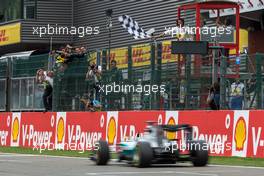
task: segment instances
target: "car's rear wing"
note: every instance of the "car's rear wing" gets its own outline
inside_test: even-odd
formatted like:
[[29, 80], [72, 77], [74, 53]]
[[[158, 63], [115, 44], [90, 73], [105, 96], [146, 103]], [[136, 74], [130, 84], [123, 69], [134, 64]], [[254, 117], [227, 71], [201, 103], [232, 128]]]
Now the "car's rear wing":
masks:
[[183, 124], [179, 125], [159, 125], [164, 131], [173, 132], [179, 131], [181, 130], [185, 130], [191, 132], [192, 132], [192, 126], [191, 126], [187, 124]]
[[192, 133], [193, 129], [192, 126], [191, 126], [188, 124], [183, 124], [179, 125], [157, 125], [161, 127], [163, 131], [172, 132], [180, 131], [182, 130], [186, 131], [186, 136], [187, 140], [192, 140]]

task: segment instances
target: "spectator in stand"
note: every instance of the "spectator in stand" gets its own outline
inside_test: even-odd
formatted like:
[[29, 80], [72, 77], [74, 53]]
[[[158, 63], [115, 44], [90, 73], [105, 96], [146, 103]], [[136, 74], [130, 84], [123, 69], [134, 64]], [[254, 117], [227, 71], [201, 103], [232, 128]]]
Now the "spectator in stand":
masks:
[[246, 82], [245, 91], [245, 96], [246, 94], [245, 99], [246, 97], [244, 104], [244, 108], [248, 108], [253, 109], [254, 107], [253, 108], [253, 103], [250, 102], [252, 101], [254, 97], [254, 93], [256, 90], [256, 74], [254, 74], [250, 76], [252, 77]]
[[[99, 67], [94, 64], [91, 64], [90, 68], [89, 68], [87, 73], [86, 75], [86, 79], [88, 82], [89, 86], [88, 90], [89, 88], [89, 93], [93, 96], [95, 100], [99, 100], [99, 88], [100, 90], [99, 85], [100, 87], [101, 74], [102, 74], [100, 69], [97, 68]], [[95, 96], [94, 94], [95, 92]]]
[[81, 47], [80, 50], [79, 58], [80, 57], [84, 57], [87, 52], [86, 48], [85, 47]]
[[66, 60], [66, 54], [67, 56], [66, 49], [64, 48], [62, 48], [58, 51], [56, 51], [57, 56], [56, 54], [55, 58], [56, 56], [56, 66], [60, 72], [62, 72], [67, 68], [67, 64], [65, 64]]
[[232, 25], [232, 20], [231, 19], [226, 17], [226, 18], [223, 19], [223, 21], [222, 23], [221, 17], [217, 17], [216, 20], [216, 22], [215, 23], [217, 27], [231, 27]]
[[233, 110], [242, 110], [243, 106], [244, 92], [244, 87], [245, 87], [243, 83], [238, 79], [235, 79], [237, 80], [233, 83], [232, 83], [231, 87], [230, 104], [230, 108]]
[[[115, 60], [111, 60], [111, 64], [110, 71], [108, 77], [109, 75], [109, 84], [111, 84], [115, 83], [116, 85], [121, 83], [123, 80], [122, 73], [117, 67], [117, 62]], [[120, 109], [120, 105], [121, 97], [120, 93], [115, 93], [113, 92], [108, 95], [108, 105], [111, 111], [112, 110], [118, 110]]]
[[249, 80], [247, 81], [246, 90], [247, 94], [250, 94], [255, 91], [256, 87], [256, 74], [253, 74]]
[[100, 111], [102, 106], [101, 105], [99, 101], [93, 99], [91, 95], [92, 94], [87, 94], [89, 95], [85, 95], [80, 99], [81, 103], [81, 109], [85, 111], [92, 111], [90, 112]]
[[43, 104], [46, 112], [47, 111], [51, 111], [52, 109], [52, 101], [53, 83], [53, 72], [51, 71], [47, 71], [49, 72], [42, 70], [44, 69], [40, 69], [37, 71], [36, 78], [36, 82], [39, 84], [43, 84], [44, 88], [43, 99]]
[[184, 19], [180, 18], [176, 20], [176, 28], [177, 32], [176, 37], [177, 40], [182, 41], [184, 40], [186, 34], [184, 30]]
[[56, 51], [57, 55], [56, 58], [56, 62], [58, 70], [62, 72], [66, 69], [67, 69], [69, 63], [73, 61], [74, 58], [80, 58], [85, 57], [86, 52], [87, 52], [85, 48], [84, 47], [78, 48], [80, 47], [74, 48], [67, 44], [65, 48], [62, 48], [58, 51]]
[[110, 81], [111, 83], [115, 82], [117, 84], [121, 83], [123, 79], [122, 77], [122, 73], [117, 67], [117, 62], [115, 60], [111, 60], [111, 64], [110, 75]]
[[176, 20], [176, 26], [180, 27], [184, 27], [184, 19], [180, 18]]
[[218, 82], [215, 82], [211, 87], [209, 91], [209, 96], [208, 94], [207, 102], [211, 109], [214, 110], [219, 110], [220, 108], [220, 86]]
[[57, 51], [53, 50], [51, 52], [50, 50], [49, 57], [48, 66], [48, 70], [53, 70], [55, 68], [56, 62], [56, 55], [57, 57], [56, 52]]

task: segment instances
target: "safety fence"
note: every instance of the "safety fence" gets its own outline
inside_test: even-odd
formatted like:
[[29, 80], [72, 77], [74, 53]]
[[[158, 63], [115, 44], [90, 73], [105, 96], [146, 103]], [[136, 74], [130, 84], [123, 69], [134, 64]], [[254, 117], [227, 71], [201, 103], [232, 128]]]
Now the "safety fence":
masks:
[[[40, 111], [44, 109], [42, 101], [43, 86], [36, 83], [35, 77], [36, 71], [40, 68], [47, 70], [53, 70], [55, 74], [53, 92], [53, 111], [85, 111], [84, 105], [82, 100], [86, 99], [89, 95], [98, 100], [102, 105], [101, 110], [169, 110], [210, 109], [207, 102], [208, 92], [213, 83], [220, 79], [220, 109], [230, 109], [231, 85], [238, 79], [244, 84], [243, 95], [243, 105], [242, 109], [262, 109], [264, 104], [263, 101], [264, 90], [263, 83], [264, 55], [260, 53], [250, 55], [246, 54], [242, 54], [238, 57], [229, 56], [220, 49], [209, 49], [209, 54], [204, 56], [198, 55], [189, 55], [171, 54], [171, 41], [159, 42], [135, 45], [119, 48], [112, 48], [109, 58], [107, 49], [91, 51], [84, 57], [80, 58], [74, 58], [61, 70], [56, 62], [56, 58], [52, 58], [48, 54], [34, 55], [27, 57], [8, 57], [0, 59], [0, 111]], [[120, 85], [141, 86], [140, 91], [122, 92], [112, 92], [108, 94], [104, 92], [99, 92], [95, 97], [95, 92], [92, 81], [86, 78], [89, 67], [92, 63], [102, 67], [102, 74], [99, 83], [101, 87], [109, 85], [113, 85], [113, 82], [119, 82]], [[111, 78], [116, 74], [111, 69], [109, 59], [117, 62], [117, 67], [121, 75], [120, 81]], [[153, 86], [163, 87], [165, 91], [152, 91]]]
[[[159, 124], [167, 124], [171, 125], [184, 124], [189, 124], [193, 126], [193, 136], [194, 140], [204, 140], [208, 143], [210, 151], [210, 155], [219, 156], [259, 157], [257, 158], [264, 158], [263, 150], [264, 144], [264, 135], [263, 131], [264, 125], [263, 119], [264, 111], [245, 110], [241, 111], [228, 111], [129, 111], [89, 112], [46, 112], [48, 113], [36, 112], [6, 113], [0, 113], [0, 146], [9, 147], [20, 147], [31, 148], [40, 152], [47, 150], [74, 150], [78, 152], [86, 150], [92, 150], [98, 140], [106, 140], [111, 147], [115, 150], [115, 145], [121, 141], [125, 141], [129, 139], [134, 139], [138, 134], [143, 135], [146, 121], [153, 121]], [[172, 132], [163, 134], [171, 140], [176, 139], [183, 142], [185, 138], [182, 132]]]
[[[213, 83], [219, 80], [221, 93], [220, 109], [230, 109], [231, 90], [231, 86], [238, 78], [245, 87], [242, 91], [243, 101], [243, 105], [242, 109], [259, 109], [263, 108], [263, 93], [264, 91], [262, 74], [264, 66], [264, 55], [258, 53], [250, 55], [246, 54], [242, 54], [238, 57], [230, 56], [225, 56], [220, 50], [210, 49], [208, 55], [204, 56], [198, 55], [189, 55], [171, 54], [171, 41], [159, 42], [111, 49], [110, 59], [108, 56], [108, 49], [104, 49], [88, 53], [88, 62], [81, 58], [76, 60], [69, 64], [62, 77], [56, 79], [62, 82], [54, 86], [55, 90], [54, 93], [55, 111], [81, 111], [85, 110], [80, 100], [86, 98], [90, 94], [101, 102], [103, 110], [158, 110], [163, 109], [167, 110], [200, 109], [210, 109], [207, 102], [208, 92]], [[115, 92], [115, 88], [119, 91], [119, 86], [109, 88], [110, 93], [106, 94], [106, 90], [100, 92], [96, 96], [93, 84], [89, 80], [85, 79], [85, 75], [89, 70], [88, 65], [92, 63], [102, 67], [102, 74], [100, 78], [100, 86], [113, 85], [114, 82], [122, 86], [136, 86], [140, 85], [144, 91], [126, 91]], [[111, 70], [110, 63], [111, 59], [117, 61], [117, 67], [122, 76], [121, 81], [113, 79], [116, 73]], [[164, 87], [165, 91], [152, 91], [153, 86]]]
[[48, 60], [48, 54], [42, 54], [40, 55], [34, 55], [25, 57], [25, 56], [20, 57], [14, 56], [5, 57], [0, 59], [0, 94], [1, 98], [0, 99], [0, 111], [7, 111], [5, 110], [14, 111], [32, 111], [43, 110], [42, 96], [43, 92], [43, 86], [36, 84], [35, 76], [38, 69], [43, 68], [47, 68]]

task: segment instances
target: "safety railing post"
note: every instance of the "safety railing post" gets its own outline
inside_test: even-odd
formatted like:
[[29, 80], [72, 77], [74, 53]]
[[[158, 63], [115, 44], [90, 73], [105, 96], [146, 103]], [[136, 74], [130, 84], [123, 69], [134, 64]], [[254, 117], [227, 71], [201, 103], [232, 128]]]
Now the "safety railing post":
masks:
[[[157, 67], [156, 78], [156, 82], [159, 88], [160, 88], [161, 84], [161, 80], [162, 64], [162, 44], [161, 42], [157, 44]], [[162, 106], [161, 99], [161, 95], [159, 90], [157, 93], [157, 103], [158, 107], [157, 108], [161, 109], [163, 105]]]
[[11, 58], [7, 58], [7, 63], [6, 78], [6, 111], [9, 112], [10, 112], [11, 108], [11, 86], [12, 70], [12, 62]]
[[[156, 52], [155, 48], [155, 44], [154, 41], [151, 45], [151, 88], [155, 83], [156, 78], [155, 67], [155, 59], [156, 53], [154, 52]], [[154, 108], [155, 100], [155, 96], [152, 92], [151, 94], [150, 103], [150, 109], [153, 109]]]
[[[132, 57], [132, 48], [130, 44], [128, 47], [128, 85], [132, 85], [133, 83], [133, 73], [132, 66], [133, 68]], [[126, 108], [127, 109], [129, 110], [132, 109], [132, 92], [128, 92], [128, 96]]]
[[[103, 70], [102, 79], [102, 85], [106, 85], [108, 81], [107, 79], [108, 75], [107, 66], [107, 50], [102, 50], [102, 72]], [[102, 102], [103, 110], [108, 110], [109, 106], [108, 108], [108, 102], [106, 102], [107, 98], [108, 97], [104, 97], [107, 95], [103, 95], [102, 98]]]
[[186, 89], [185, 104], [185, 109], [188, 109], [190, 105], [190, 89], [191, 85], [190, 87], [191, 81], [191, 55], [189, 54], [187, 55], [186, 56], [186, 65], [185, 69], [186, 73], [185, 72], [186, 82]]
[[102, 70], [105, 71], [107, 70], [107, 50], [103, 50], [102, 53]]
[[96, 63], [97, 65], [101, 65], [101, 51], [97, 51], [96, 54]]
[[221, 56], [220, 59], [220, 109], [226, 109], [227, 105], [226, 107], [226, 86], [227, 88], [226, 82], [227, 84], [226, 80], [226, 76], [227, 62], [227, 57], [223, 56]]
[[256, 89], [257, 105], [257, 109], [261, 109], [262, 107], [263, 98], [262, 95], [262, 74], [261, 70], [262, 64], [262, 57], [264, 56], [259, 53], [256, 53]]

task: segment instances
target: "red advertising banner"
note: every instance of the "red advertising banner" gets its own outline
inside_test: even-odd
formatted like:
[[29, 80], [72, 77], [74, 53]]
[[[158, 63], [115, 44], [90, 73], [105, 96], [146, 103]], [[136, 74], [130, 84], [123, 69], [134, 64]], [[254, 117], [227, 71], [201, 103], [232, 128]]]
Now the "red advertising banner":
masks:
[[21, 117], [18, 121], [19, 125], [20, 125], [19, 138], [19, 146], [22, 147], [29, 147], [34, 149], [35, 150], [43, 149], [43, 150], [47, 149], [51, 149], [53, 148], [56, 134], [55, 131], [56, 113], [47, 113], [27, 112], [23, 112], [25, 113], [21, 113]]
[[[108, 112], [62, 112], [46, 113], [38, 112], [6, 113], [0, 113], [0, 146], [4, 146], [33, 148], [35, 150], [52, 150], [56, 149], [75, 150], [90, 150], [96, 146], [96, 142], [101, 139], [106, 140], [114, 150], [116, 144], [120, 142], [134, 137], [138, 134], [143, 135], [143, 133], [148, 121], [153, 121], [159, 124], [189, 124], [193, 126], [193, 139], [206, 140], [210, 147], [211, 155], [222, 156], [257, 157], [264, 158], [264, 120], [263, 122], [264, 111], [119, 111], [110, 111]], [[165, 134], [169, 139], [181, 139], [184, 144], [185, 134], [181, 132], [169, 132]]]
[[[106, 112], [69, 112], [67, 114], [65, 126], [62, 128], [65, 128], [65, 133], [64, 148], [69, 147], [66, 149], [77, 150], [89, 150], [93, 149], [96, 145], [97, 144], [95, 143], [101, 139], [105, 139], [106, 120], [107, 114]], [[61, 129], [57, 131], [58, 137], [62, 136], [62, 129]]]
[[264, 158], [264, 122], [263, 118], [264, 116], [264, 112], [262, 111], [250, 111], [249, 114], [249, 118], [248, 137], [248, 149], [247, 156], [249, 157], [253, 157]]
[[12, 114], [10, 113], [0, 113], [0, 146], [10, 146], [11, 132], [11, 122]]
[[[205, 140], [209, 144], [210, 148], [210, 154], [220, 156], [232, 156], [232, 145], [233, 121], [234, 111], [179, 111], [179, 124], [189, 124], [193, 126], [193, 139]], [[181, 132], [181, 139], [183, 135]]]

